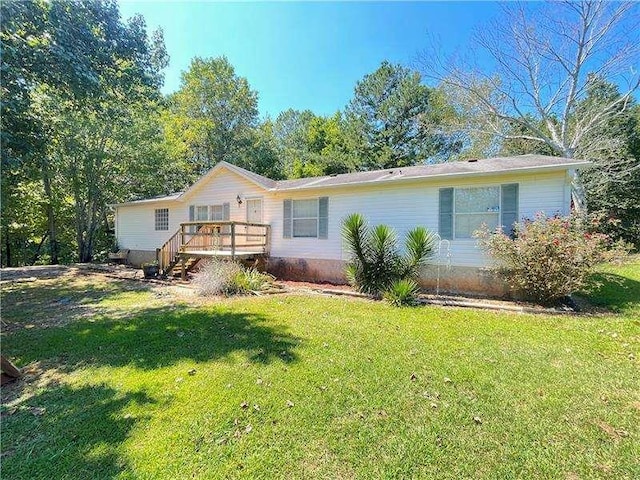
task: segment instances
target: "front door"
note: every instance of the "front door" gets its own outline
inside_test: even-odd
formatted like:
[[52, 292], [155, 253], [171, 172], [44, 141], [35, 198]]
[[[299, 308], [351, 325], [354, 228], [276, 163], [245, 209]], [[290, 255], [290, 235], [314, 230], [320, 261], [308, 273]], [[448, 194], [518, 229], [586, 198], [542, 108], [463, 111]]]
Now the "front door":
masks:
[[[263, 224], [263, 219], [262, 198], [250, 198], [246, 199], [247, 219], [247, 223]], [[262, 233], [262, 227], [247, 227], [247, 233], [258, 234]], [[263, 239], [260, 237], [247, 237], [247, 241], [253, 243]]]

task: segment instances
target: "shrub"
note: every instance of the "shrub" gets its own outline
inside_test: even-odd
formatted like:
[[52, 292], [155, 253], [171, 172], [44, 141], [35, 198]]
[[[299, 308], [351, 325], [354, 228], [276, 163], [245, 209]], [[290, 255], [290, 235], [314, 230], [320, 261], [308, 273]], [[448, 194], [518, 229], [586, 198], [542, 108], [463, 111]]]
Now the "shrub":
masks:
[[416, 277], [420, 268], [434, 252], [434, 239], [431, 233], [424, 227], [417, 227], [406, 234], [405, 242], [405, 255], [399, 251], [397, 234], [393, 229], [385, 225], [379, 225], [371, 228], [361, 214], [354, 213], [347, 217], [343, 223], [343, 238], [351, 257], [346, 267], [346, 274], [350, 283], [361, 292], [376, 296], [380, 296], [399, 280]]
[[595, 225], [577, 215], [548, 217], [543, 214], [537, 214], [533, 220], [527, 220], [516, 224], [513, 237], [507, 236], [499, 229], [492, 233], [486, 228], [474, 233], [480, 243], [498, 262], [495, 270], [503, 274], [511, 287], [522, 297], [544, 304], [553, 304], [562, 298], [586, 287], [588, 278], [600, 263], [618, 258], [626, 253], [624, 245], [612, 243], [607, 235], [590, 231]]
[[254, 268], [250, 268], [246, 269], [243, 269], [237, 274], [233, 280], [234, 293], [247, 293], [265, 290], [273, 285], [274, 277], [266, 273], [261, 272]]
[[417, 283], [412, 279], [408, 278], [395, 281], [383, 294], [383, 298], [391, 304], [395, 306], [407, 306], [416, 305], [418, 301], [419, 287]]
[[208, 296], [233, 293], [234, 287], [235, 279], [242, 271], [242, 267], [238, 263], [218, 260], [207, 260], [200, 268], [197, 274], [194, 275], [194, 284], [196, 285], [198, 293], [203, 296]]
[[256, 291], [264, 290], [273, 284], [273, 277], [268, 274], [260, 272], [254, 268], [245, 269], [239, 264], [235, 262], [216, 260], [210, 260], [204, 264], [194, 278], [194, 282], [197, 287], [198, 293], [203, 296], [244, 294]]

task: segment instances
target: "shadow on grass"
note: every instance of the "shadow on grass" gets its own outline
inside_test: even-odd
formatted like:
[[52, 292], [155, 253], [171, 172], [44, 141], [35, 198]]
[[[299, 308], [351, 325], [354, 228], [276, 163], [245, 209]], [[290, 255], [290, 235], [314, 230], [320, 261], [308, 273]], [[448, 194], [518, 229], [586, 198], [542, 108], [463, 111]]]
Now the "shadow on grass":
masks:
[[139, 419], [123, 414], [124, 409], [131, 406], [143, 406], [156, 402], [144, 392], [119, 394], [113, 389], [105, 385], [75, 388], [64, 385], [48, 389], [26, 400], [15, 413], [3, 415], [2, 456], [2, 478], [24, 479], [75, 478], [79, 479], [96, 478], [114, 478], [127, 466], [123, 456], [119, 454], [120, 446]]
[[33, 330], [21, 330], [13, 333], [4, 343], [4, 353], [15, 357], [22, 365], [38, 360], [44, 360], [63, 371], [70, 370], [81, 364], [116, 366], [132, 365], [145, 370], [168, 366], [185, 359], [201, 362], [224, 358], [236, 352], [243, 353], [250, 362], [268, 363], [274, 360], [291, 362], [297, 359], [294, 349], [299, 345], [300, 339], [288, 333], [283, 326], [274, 325], [273, 321], [262, 315], [214, 308], [195, 308], [182, 306], [146, 308], [129, 317], [116, 319], [100, 316], [79, 320], [62, 327]]
[[4, 332], [11, 332], [26, 327], [32, 329], [63, 325], [78, 318], [89, 316], [95, 312], [95, 304], [100, 301], [116, 297], [128, 292], [145, 291], [151, 290], [149, 285], [127, 280], [107, 279], [95, 276], [71, 275], [63, 275], [58, 278], [46, 278], [26, 283], [6, 283], [1, 286], [3, 328]]
[[590, 283], [591, 287], [590, 291], [585, 296], [591, 304], [598, 306], [607, 308], [614, 311], [623, 313], [629, 311], [640, 310], [640, 282], [623, 276], [609, 273], [599, 273], [592, 276]]

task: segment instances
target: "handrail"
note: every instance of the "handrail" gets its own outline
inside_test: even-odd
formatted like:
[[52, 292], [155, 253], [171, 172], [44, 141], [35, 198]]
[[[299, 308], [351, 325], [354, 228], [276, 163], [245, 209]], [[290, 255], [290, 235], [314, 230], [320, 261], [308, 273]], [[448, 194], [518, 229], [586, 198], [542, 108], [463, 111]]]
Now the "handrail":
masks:
[[[181, 251], [192, 250], [215, 250], [231, 252], [231, 257], [235, 258], [236, 253], [240, 253], [249, 248], [261, 248], [263, 253], [268, 253], [270, 245], [270, 224], [230, 221], [209, 221], [204, 220], [180, 223], [183, 241]], [[196, 226], [195, 232], [192, 227]]]
[[222, 225], [220, 226], [236, 224], [234, 225], [245, 226], [262, 227], [266, 227], [271, 226], [268, 224], [256, 223], [233, 221], [217, 221], [204, 220], [200, 221], [195, 221], [183, 222], [179, 225], [183, 226], [206, 225]]
[[[231, 257], [235, 258], [236, 253], [240, 253], [246, 248], [261, 248], [264, 253], [268, 253], [270, 248], [270, 236], [271, 226], [267, 224], [229, 221], [191, 221], [181, 223], [179, 229], [160, 248], [156, 249], [156, 258], [160, 270], [164, 273], [172, 266], [176, 264], [178, 256], [189, 248], [193, 250], [223, 250], [231, 252]], [[248, 230], [249, 228], [260, 229], [260, 232]], [[189, 227], [196, 227], [193, 232]], [[247, 227], [241, 230], [237, 227]]]
[[182, 229], [180, 229], [174, 233], [170, 239], [165, 242], [162, 247], [156, 250], [156, 259], [159, 269], [164, 273], [165, 269], [169, 266], [182, 246], [181, 240]]

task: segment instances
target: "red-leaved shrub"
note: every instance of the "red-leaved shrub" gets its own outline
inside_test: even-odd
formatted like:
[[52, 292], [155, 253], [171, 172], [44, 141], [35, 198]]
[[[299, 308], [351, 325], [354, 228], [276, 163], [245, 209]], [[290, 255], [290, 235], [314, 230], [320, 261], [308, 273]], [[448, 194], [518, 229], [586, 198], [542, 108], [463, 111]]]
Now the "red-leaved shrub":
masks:
[[564, 217], [556, 216], [548, 217], [543, 214], [537, 214], [534, 219], [516, 223], [513, 236], [505, 235], [501, 230], [491, 231], [485, 228], [474, 233], [481, 246], [486, 249], [497, 262], [495, 269], [505, 276], [512, 289], [522, 297], [544, 304], [553, 304], [562, 298], [586, 287], [590, 276], [601, 263], [622, 258], [628, 251], [625, 244], [612, 242], [609, 236], [595, 231], [597, 226], [594, 220], [588, 220], [576, 214]]

